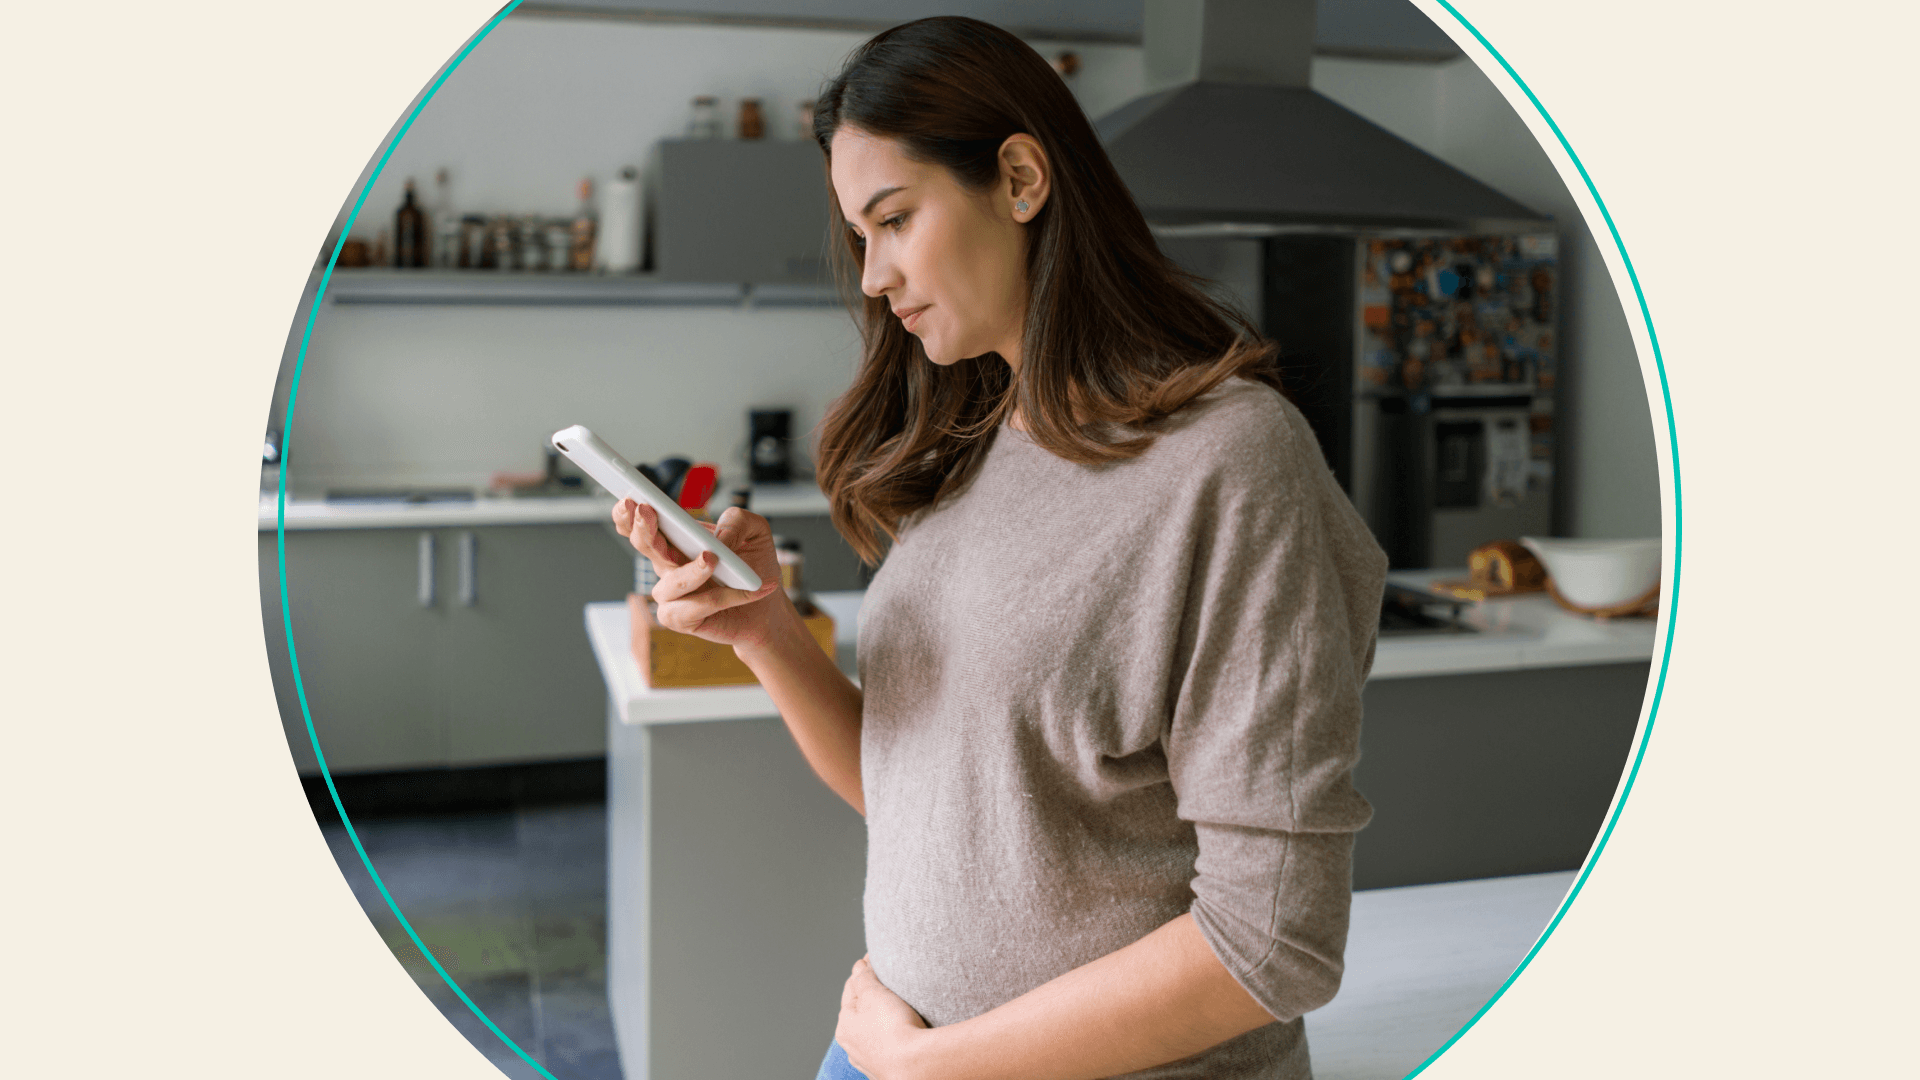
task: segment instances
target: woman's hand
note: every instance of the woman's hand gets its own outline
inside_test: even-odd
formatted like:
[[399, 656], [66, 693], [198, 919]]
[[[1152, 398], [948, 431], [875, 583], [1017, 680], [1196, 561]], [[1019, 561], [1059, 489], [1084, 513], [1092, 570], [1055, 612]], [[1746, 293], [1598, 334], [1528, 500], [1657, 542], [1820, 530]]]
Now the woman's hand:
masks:
[[752, 592], [729, 588], [712, 579], [719, 562], [717, 556], [702, 550], [699, 559], [690, 560], [661, 534], [655, 508], [627, 499], [613, 509], [614, 528], [641, 554], [649, 558], [659, 580], [652, 591], [658, 622], [669, 629], [731, 646], [766, 644], [772, 605], [760, 603], [780, 589], [780, 574], [770, 526], [764, 517], [738, 508], [727, 508], [717, 523], [699, 523], [744, 560], [763, 579], [761, 589]]
[[902, 1080], [909, 1075], [910, 1056], [916, 1040], [929, 1032], [927, 1024], [905, 1001], [886, 988], [873, 972], [865, 955], [854, 966], [844, 988], [835, 1037], [851, 1063], [871, 1080]]

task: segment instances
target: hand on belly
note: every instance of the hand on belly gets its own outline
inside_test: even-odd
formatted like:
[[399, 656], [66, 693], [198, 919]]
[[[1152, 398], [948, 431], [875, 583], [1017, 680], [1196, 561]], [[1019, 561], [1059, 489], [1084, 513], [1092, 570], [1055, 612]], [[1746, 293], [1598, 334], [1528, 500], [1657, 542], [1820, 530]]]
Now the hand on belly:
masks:
[[864, 955], [854, 966], [844, 987], [835, 1038], [854, 1066], [873, 1080], [889, 1080], [895, 1069], [911, 1051], [913, 1040], [929, 1030], [925, 1020], [908, 1004], [879, 981]]

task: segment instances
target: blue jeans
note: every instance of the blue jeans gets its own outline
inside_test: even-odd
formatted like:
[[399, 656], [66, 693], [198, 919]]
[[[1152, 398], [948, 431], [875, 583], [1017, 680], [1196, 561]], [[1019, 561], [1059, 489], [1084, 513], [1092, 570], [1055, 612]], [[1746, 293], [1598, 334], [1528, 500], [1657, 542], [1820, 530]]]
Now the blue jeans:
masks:
[[815, 1080], [867, 1080], [867, 1076], [852, 1065], [845, 1052], [835, 1041], [831, 1043], [828, 1051]]

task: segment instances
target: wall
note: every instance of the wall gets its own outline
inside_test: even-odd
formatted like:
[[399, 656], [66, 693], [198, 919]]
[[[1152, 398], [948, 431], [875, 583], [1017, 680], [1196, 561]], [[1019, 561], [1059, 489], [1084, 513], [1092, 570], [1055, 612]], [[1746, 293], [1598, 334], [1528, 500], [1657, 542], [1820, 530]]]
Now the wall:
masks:
[[[858, 340], [849, 318], [837, 309], [677, 309], [326, 307], [319, 317], [301, 386], [289, 468], [290, 482], [303, 489], [379, 483], [476, 483], [493, 470], [536, 467], [544, 434], [568, 423], [586, 422], [639, 460], [676, 454], [720, 462], [735, 478], [744, 473], [744, 410], [751, 405], [792, 407], [798, 431], [810, 431], [851, 376]], [[866, 35], [851, 32], [514, 17], [503, 22], [455, 71], [396, 150], [355, 232], [367, 237], [390, 216], [410, 175], [426, 190], [436, 169], [449, 168], [462, 211], [569, 214], [581, 175], [604, 179], [626, 164], [644, 165], [651, 144], [682, 132], [691, 96], [718, 95], [728, 116], [743, 94], [762, 97], [774, 138], [799, 138], [793, 111]], [[1560, 220], [1563, 239], [1563, 430], [1560, 532], [1583, 536], [1654, 535], [1660, 527], [1650, 416], [1626, 323], [1593, 243], [1545, 154], [1487, 79], [1467, 60], [1437, 65], [1319, 58], [1312, 69], [1315, 88], [1415, 144]], [[1046, 55], [1071, 46], [1084, 64], [1072, 85], [1088, 114], [1097, 117], [1140, 93], [1144, 76], [1137, 46], [1035, 44]]]

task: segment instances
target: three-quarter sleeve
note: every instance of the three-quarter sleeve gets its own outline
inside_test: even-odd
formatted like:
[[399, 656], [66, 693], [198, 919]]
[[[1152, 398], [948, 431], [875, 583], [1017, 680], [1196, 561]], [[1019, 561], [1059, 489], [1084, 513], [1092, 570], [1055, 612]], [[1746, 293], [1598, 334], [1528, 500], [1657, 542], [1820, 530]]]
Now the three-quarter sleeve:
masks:
[[1367, 823], [1372, 810], [1351, 783], [1359, 749], [1362, 683], [1372, 659], [1386, 559], [1327, 471], [1318, 447], [1296, 410], [1284, 407], [1247, 426], [1234, 452], [1205, 468], [1191, 526], [1192, 552], [1165, 737], [1168, 772], [1181, 818], [1194, 824], [1198, 846], [1191, 913], [1205, 940], [1229, 971], [1278, 1020], [1290, 1020], [1330, 1001], [1340, 982], [1350, 906], [1352, 834]]

